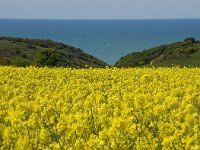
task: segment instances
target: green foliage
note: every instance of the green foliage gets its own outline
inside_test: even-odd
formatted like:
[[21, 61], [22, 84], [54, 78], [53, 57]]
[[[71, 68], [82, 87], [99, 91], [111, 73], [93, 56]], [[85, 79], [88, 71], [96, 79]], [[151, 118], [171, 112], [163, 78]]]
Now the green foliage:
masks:
[[0, 64], [2, 65], [6, 65], [10, 64], [10, 59], [6, 57], [0, 57]]
[[36, 49], [36, 47], [29, 43], [27, 45], [28, 50], [29, 49]]
[[58, 53], [55, 49], [49, 48], [45, 48], [47, 49], [42, 49], [37, 52], [37, 62], [39, 65], [46, 66], [55, 66], [57, 64], [58, 58]]
[[185, 42], [180, 42], [174, 43], [167, 45], [163, 45], [140, 52], [134, 52], [123, 57], [120, 60], [119, 59], [115, 65], [117, 67], [138, 67], [151, 66], [151, 64], [154, 66], [161, 66], [159, 67], [166, 66], [171, 66], [175, 65], [186, 66], [194, 66], [199, 67], [200, 65], [200, 42], [195, 40], [195, 38], [187, 38], [183, 41]]
[[142, 52], [136, 52], [129, 54], [128, 55], [121, 58], [115, 65], [115, 66], [120, 67], [134, 67], [143, 65], [150, 64], [150, 61], [160, 56], [164, 51], [166, 47], [164, 44], [163, 46], [161, 46], [147, 50], [145, 50]]
[[27, 58], [27, 55], [26, 54], [22, 54], [21, 57], [23, 58]]
[[[55, 42], [51, 40], [30, 39], [7, 37], [0, 37], [0, 65], [11, 65], [20, 66], [21, 63], [24, 67], [25, 62], [29, 61], [31, 65], [46, 66], [54, 66], [71, 67], [75, 68], [80, 67], [82, 68], [86, 66], [91, 67], [104, 67], [109, 65], [106, 63], [92, 56], [87, 54], [80, 49], [61, 43]], [[44, 54], [37, 54], [44, 49], [52, 49], [56, 51], [56, 55], [51, 58], [48, 58], [48, 56]]]
[[20, 50], [16, 49], [18, 50], [15, 50], [15, 53], [18, 55], [20, 55], [21, 51], [20, 53]]
[[197, 40], [193, 37], [189, 37], [189, 38], [184, 39], [184, 43], [185, 42], [195, 43], [196, 41]]
[[144, 65], [145, 63], [145, 61], [140, 61], [139, 60], [138, 65]]
[[30, 60], [22, 58], [23, 57], [15, 57], [11, 59], [10, 60], [9, 64], [13, 66], [22, 67], [30, 66], [32, 62]]

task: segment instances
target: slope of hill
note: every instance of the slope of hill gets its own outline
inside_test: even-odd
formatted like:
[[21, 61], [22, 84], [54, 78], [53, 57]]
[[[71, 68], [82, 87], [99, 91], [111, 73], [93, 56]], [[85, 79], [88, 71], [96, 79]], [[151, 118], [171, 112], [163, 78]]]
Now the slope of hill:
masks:
[[193, 38], [187, 38], [182, 42], [178, 42], [166, 45], [162, 45], [157, 47], [146, 50], [144, 50], [141, 52], [134, 52], [122, 57], [116, 62], [115, 66], [118, 67], [139, 67], [150, 66], [152, 65], [158, 67], [167, 66], [169, 67], [174, 65], [185, 66], [200, 67], [200, 41], [197, 41]]
[[86, 67], [84, 66], [93, 67], [103, 67], [107, 65], [106, 63], [98, 59], [91, 55], [87, 54], [83, 51], [81, 49], [77, 48], [50, 40], [30, 39], [26, 38], [26, 39], [21, 38], [5, 37], [0, 37], [0, 65], [4, 65], [25, 66], [33, 65], [40, 66], [53, 66], [74, 67]]

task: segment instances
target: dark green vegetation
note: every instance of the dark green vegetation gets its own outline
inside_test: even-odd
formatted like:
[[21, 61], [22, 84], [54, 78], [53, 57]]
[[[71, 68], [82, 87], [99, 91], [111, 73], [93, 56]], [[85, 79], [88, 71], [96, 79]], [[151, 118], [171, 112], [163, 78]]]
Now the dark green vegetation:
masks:
[[134, 52], [127, 55], [123, 57], [118, 61], [116, 62], [115, 66], [118, 67], [147, 67], [152, 65], [156, 67], [168, 66], [168, 67], [176, 65], [182, 66], [195, 67], [200, 67], [200, 41], [197, 41], [193, 38], [187, 38], [182, 42], [173, 43], [168, 45], [163, 45], [140, 52]]
[[49, 66], [54, 67], [52, 66], [74, 67], [103, 67], [107, 65], [106, 63], [88, 54], [87, 54], [80, 49], [79, 48], [75, 48], [71, 46], [49, 40], [28, 39], [18, 38], [4, 37], [0, 37], [0, 65], [4, 65], [25, 66], [33, 65], [36, 66]]

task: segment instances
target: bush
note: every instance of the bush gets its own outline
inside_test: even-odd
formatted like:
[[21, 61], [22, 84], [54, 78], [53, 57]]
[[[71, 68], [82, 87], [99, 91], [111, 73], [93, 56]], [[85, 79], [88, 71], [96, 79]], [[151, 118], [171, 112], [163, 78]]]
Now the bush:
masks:
[[184, 41], [184, 42], [195, 43], [196, 41], [197, 40], [193, 37], [188, 37], [190, 38], [186, 38]]
[[13, 66], [23, 67], [30, 66], [31, 65], [31, 61], [27, 59], [25, 59], [21, 57], [12, 57], [14, 58], [10, 59], [10, 63], [9, 64]]
[[0, 55], [0, 64], [3, 65], [9, 65], [10, 63], [10, 59], [7, 57], [1, 57]]
[[20, 55], [21, 51], [20, 53], [20, 50], [16, 49], [18, 50], [15, 50], [15, 54]]
[[27, 47], [29, 49], [36, 49], [36, 47], [31, 44], [28, 44]]
[[39, 65], [46, 66], [55, 66], [57, 64], [58, 58], [58, 53], [55, 49], [47, 48], [46, 49], [42, 49], [37, 52], [37, 62]]
[[27, 55], [26, 54], [23, 54], [20, 56], [24, 58], [27, 59]]
[[138, 65], [145, 65], [145, 61], [141, 60], [138, 62]]

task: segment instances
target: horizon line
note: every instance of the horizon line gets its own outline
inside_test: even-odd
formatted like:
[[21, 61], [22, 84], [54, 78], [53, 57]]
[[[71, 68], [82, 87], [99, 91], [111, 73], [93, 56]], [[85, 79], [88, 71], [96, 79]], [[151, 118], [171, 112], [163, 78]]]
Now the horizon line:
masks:
[[0, 18], [2, 20], [177, 20], [190, 19], [200, 19], [200, 17], [198, 18], [197, 17], [191, 18], [187, 17], [189, 18], [185, 17], [187, 18]]

